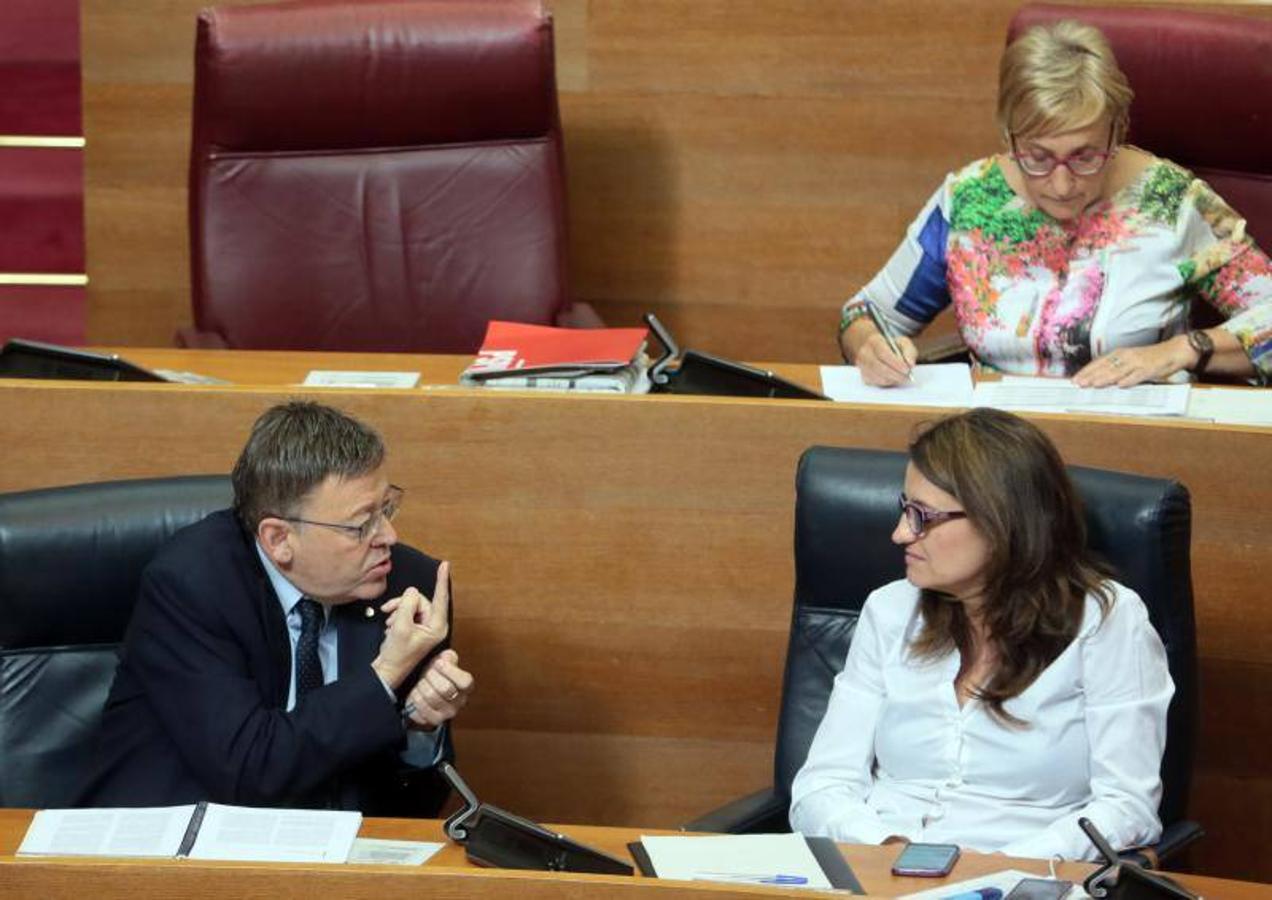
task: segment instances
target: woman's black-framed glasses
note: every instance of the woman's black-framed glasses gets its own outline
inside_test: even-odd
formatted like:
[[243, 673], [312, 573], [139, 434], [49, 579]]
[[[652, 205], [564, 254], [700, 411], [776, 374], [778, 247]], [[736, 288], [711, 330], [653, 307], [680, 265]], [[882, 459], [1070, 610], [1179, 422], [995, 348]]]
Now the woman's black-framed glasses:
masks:
[[946, 511], [934, 510], [916, 503], [908, 499], [905, 494], [901, 493], [898, 498], [900, 511], [905, 517], [908, 528], [915, 538], [922, 537], [928, 525], [935, 524], [952, 519], [963, 518], [967, 515], [965, 511]]
[[376, 510], [361, 525], [351, 525], [318, 521], [292, 516], [276, 516], [286, 521], [318, 526], [340, 531], [354, 538], [360, 543], [365, 543], [376, 533], [384, 522], [392, 521], [399, 510], [406, 490], [396, 485], [390, 485], [386, 496], [380, 507]]
[[1063, 157], [1057, 157], [1047, 151], [1039, 154], [1029, 153], [1021, 153], [1017, 150], [1015, 134], [1011, 136], [1011, 155], [1023, 172], [1030, 177], [1047, 177], [1059, 166], [1065, 166], [1074, 176], [1091, 176], [1101, 171], [1114, 151], [1113, 144], [1114, 130], [1111, 125], [1106, 150], [1100, 151], [1089, 148], [1083, 148]]

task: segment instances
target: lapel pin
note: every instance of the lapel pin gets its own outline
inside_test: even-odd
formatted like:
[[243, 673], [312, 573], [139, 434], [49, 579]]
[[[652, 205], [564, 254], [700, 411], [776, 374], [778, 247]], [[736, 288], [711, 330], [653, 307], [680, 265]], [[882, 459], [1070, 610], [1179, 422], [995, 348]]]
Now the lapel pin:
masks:
[[375, 617], [375, 612], [373, 606], [366, 606], [364, 613], [365, 617], [369, 619]]

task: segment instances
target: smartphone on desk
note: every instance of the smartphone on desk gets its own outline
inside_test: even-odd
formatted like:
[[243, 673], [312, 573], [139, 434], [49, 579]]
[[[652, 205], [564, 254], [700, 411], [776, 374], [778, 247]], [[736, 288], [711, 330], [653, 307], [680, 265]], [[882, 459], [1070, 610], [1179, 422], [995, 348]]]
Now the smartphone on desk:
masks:
[[949, 874], [959, 857], [960, 852], [958, 845], [929, 843], [909, 843], [897, 858], [892, 867], [892, 874], [900, 876], [943, 877]]

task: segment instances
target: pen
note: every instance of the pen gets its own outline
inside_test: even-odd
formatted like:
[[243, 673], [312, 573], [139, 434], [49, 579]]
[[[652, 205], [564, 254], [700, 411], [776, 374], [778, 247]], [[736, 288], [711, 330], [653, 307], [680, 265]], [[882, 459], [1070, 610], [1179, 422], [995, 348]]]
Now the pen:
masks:
[[1003, 894], [1000, 889], [993, 887], [988, 887], [970, 891], [962, 892], [942, 898], [940, 900], [1001, 900]]
[[[890, 327], [879, 313], [873, 301], [867, 300], [865, 302], [867, 312], [872, 322], [884, 338], [890, 350], [894, 354], [905, 364], [905, 358], [898, 345]], [[912, 383], [913, 379], [912, 369], [907, 365], [907, 377]]]
[[782, 885], [808, 885], [808, 878], [804, 876], [787, 874], [752, 874], [700, 872], [695, 874], [694, 880], [709, 880], [757, 884]]

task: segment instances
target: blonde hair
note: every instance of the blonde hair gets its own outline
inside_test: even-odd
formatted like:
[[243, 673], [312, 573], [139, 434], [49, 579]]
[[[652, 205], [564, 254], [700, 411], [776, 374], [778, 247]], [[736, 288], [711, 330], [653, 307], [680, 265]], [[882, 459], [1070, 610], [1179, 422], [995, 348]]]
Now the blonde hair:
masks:
[[1013, 136], [1036, 136], [1085, 128], [1107, 117], [1112, 124], [1114, 146], [1123, 142], [1129, 123], [1129, 110], [1134, 94], [1107, 40], [1098, 28], [1069, 19], [1032, 27], [1007, 47], [1000, 62], [997, 120], [1006, 142]]

